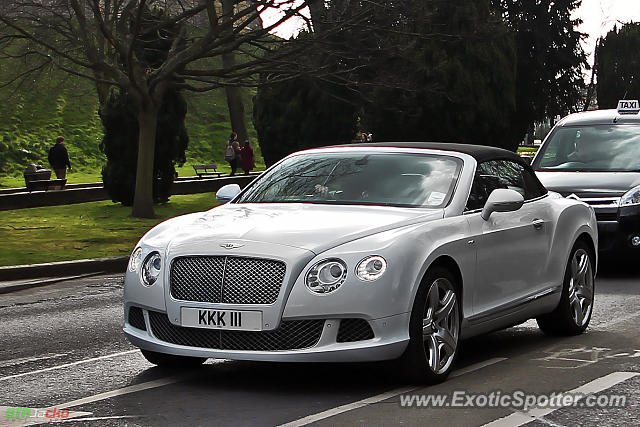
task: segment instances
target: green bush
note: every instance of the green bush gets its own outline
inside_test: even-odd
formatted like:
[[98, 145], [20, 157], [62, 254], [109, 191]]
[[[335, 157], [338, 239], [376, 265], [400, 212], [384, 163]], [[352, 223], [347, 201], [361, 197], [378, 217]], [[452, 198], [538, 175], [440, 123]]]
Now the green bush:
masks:
[[262, 86], [254, 98], [254, 126], [257, 132], [261, 151], [266, 165], [269, 166], [291, 153], [303, 149], [349, 142], [355, 136], [357, 124], [357, 114], [356, 107], [343, 101], [346, 89], [326, 83], [321, 86], [316, 85], [312, 79], [299, 78], [284, 83]]
[[[136, 177], [138, 130], [137, 113], [132, 101], [125, 95], [114, 92], [103, 110], [102, 117], [105, 135], [100, 147], [107, 157], [107, 163], [101, 171], [105, 189], [113, 201], [128, 206], [132, 205], [134, 196]], [[182, 165], [185, 161], [185, 153], [189, 139], [184, 123], [186, 114], [186, 101], [177, 91], [169, 91], [165, 97], [158, 118], [157, 132], [154, 161], [154, 177], [153, 196], [155, 202], [165, 202], [170, 198], [176, 163]]]

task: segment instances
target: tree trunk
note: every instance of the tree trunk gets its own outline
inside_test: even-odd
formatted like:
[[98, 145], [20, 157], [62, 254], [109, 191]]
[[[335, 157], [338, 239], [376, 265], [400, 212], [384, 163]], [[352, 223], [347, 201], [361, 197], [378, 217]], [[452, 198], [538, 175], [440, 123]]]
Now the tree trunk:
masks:
[[591, 77], [590, 83], [588, 87], [587, 94], [584, 106], [583, 111], [588, 111], [595, 92], [595, 79], [597, 72], [597, 68], [598, 52], [600, 43], [600, 39], [598, 39], [595, 46], [594, 55], [594, 60]]
[[[261, 15], [258, 15], [258, 16], [254, 23], [251, 24], [252, 29], [259, 30], [263, 28], [264, 27], [264, 23], [261, 17]], [[260, 4], [260, 2], [256, 0], [251, 0], [251, 3], [256, 9], [259, 13], [258, 7]]]
[[139, 136], [138, 139], [138, 152], [135, 191], [133, 206], [132, 216], [140, 218], [154, 218], [153, 199], [153, 174], [158, 112], [156, 108], [147, 109], [141, 108], [138, 113]]
[[[237, 133], [239, 142], [243, 142], [248, 138], [245, 114], [244, 104], [243, 104], [241, 88], [237, 87], [225, 87], [227, 102], [232, 130]], [[233, 54], [225, 54], [223, 57], [223, 65], [226, 69], [229, 59], [225, 60], [225, 56], [233, 56]], [[230, 60], [235, 63], [234, 59]]]
[[322, 32], [326, 11], [324, 0], [309, 0], [308, 3], [311, 19], [313, 27], [313, 32], [318, 33]]
[[[241, 88], [227, 86], [225, 89], [229, 113], [232, 130], [237, 133], [239, 142], [242, 143], [248, 138], [244, 107]], [[223, 0], [222, 4], [223, 8], [222, 22], [228, 22], [233, 17], [235, 0]], [[228, 69], [236, 65], [235, 53], [231, 52], [222, 55], [223, 68]], [[230, 26], [230, 31], [234, 30]]]

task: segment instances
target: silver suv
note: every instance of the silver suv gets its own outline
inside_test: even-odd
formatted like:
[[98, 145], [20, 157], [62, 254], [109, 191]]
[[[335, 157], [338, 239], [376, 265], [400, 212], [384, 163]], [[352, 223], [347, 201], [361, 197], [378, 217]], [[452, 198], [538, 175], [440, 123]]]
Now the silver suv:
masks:
[[637, 101], [620, 101], [617, 109], [601, 110], [572, 114], [559, 121], [545, 139], [534, 159], [532, 165], [542, 183], [550, 190], [584, 201], [594, 208], [597, 217], [601, 251], [621, 250], [626, 251], [640, 250], [640, 105]]

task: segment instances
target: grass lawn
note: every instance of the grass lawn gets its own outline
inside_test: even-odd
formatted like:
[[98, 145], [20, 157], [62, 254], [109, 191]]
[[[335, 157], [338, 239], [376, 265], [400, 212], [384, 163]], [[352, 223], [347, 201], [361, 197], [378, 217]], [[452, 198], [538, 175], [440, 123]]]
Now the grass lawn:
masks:
[[517, 153], [520, 155], [527, 153], [525, 154], [536, 155], [534, 154], [538, 151], [539, 147], [525, 147], [519, 146], [517, 150]]
[[156, 219], [131, 218], [131, 208], [105, 201], [61, 206], [45, 207], [5, 211], [0, 214], [0, 239], [3, 243], [0, 247], [0, 266], [38, 263], [126, 255], [130, 254], [139, 238], [150, 228], [168, 218], [187, 213], [206, 210], [217, 204], [214, 193], [172, 196], [170, 202], [155, 207]]

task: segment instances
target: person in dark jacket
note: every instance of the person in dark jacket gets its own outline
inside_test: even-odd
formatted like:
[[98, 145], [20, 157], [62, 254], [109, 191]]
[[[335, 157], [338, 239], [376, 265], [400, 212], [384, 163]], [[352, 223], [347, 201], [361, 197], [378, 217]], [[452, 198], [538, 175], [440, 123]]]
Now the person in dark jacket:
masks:
[[66, 179], [66, 169], [72, 170], [67, 149], [64, 145], [64, 137], [58, 137], [54, 146], [50, 148], [48, 156], [48, 160], [58, 179]]
[[248, 175], [251, 170], [255, 168], [254, 157], [254, 153], [249, 141], [250, 140], [245, 140], [242, 148], [240, 153], [241, 157], [241, 166], [245, 174]]

